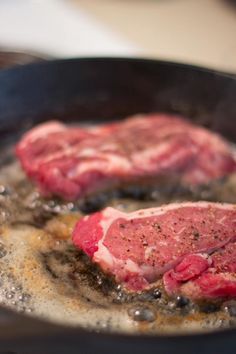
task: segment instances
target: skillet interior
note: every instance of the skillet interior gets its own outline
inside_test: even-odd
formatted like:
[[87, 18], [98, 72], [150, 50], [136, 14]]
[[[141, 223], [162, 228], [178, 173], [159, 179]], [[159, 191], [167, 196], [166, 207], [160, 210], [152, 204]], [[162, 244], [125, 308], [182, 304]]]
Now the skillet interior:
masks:
[[[180, 113], [219, 132], [229, 139], [235, 142], [236, 130], [236, 106], [235, 102], [236, 82], [232, 77], [191, 67], [160, 62], [143, 60], [123, 59], [84, 59], [76, 60], [59, 61], [25, 67], [19, 69], [7, 70], [0, 73], [0, 121], [1, 145], [7, 142], [16, 140], [22, 131], [37, 123], [50, 117], [58, 118], [68, 122], [77, 120], [82, 121], [97, 121], [113, 119], [139, 112], [163, 111]], [[153, 345], [158, 346], [158, 352], [178, 352], [178, 345], [173, 349], [167, 339], [156, 337], [147, 341], [144, 347], [138, 347], [136, 351], [140, 353]], [[126, 343], [124, 348], [128, 351], [129, 345], [139, 344], [137, 338], [126, 338], [122, 341], [119, 336], [115, 336], [111, 345], [116, 346], [115, 341], [116, 337], [122, 343]], [[87, 348], [82, 348], [81, 352], [92, 352], [91, 344], [87, 344]], [[102, 344], [104, 336], [100, 335], [96, 342]], [[77, 346], [81, 346], [81, 339], [77, 330], [78, 341]], [[200, 338], [213, 338], [209, 335], [205, 335]], [[235, 348], [231, 347], [229, 353], [234, 352]], [[171, 341], [180, 341], [173, 337]], [[228, 331], [229, 338], [233, 331]], [[141, 343], [145, 343], [145, 339], [141, 339]], [[221, 333], [222, 338], [227, 333]], [[110, 347], [106, 346], [103, 352]], [[59, 348], [55, 352], [60, 353]]]

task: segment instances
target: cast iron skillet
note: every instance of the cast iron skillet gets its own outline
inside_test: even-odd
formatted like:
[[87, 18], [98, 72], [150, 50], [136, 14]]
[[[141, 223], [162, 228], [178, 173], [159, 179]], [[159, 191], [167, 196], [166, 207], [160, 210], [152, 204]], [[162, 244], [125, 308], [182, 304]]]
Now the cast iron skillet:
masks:
[[[50, 118], [60, 119], [66, 122], [77, 121], [96, 121], [118, 119], [134, 113], [158, 111], [177, 112], [187, 116], [192, 120], [211, 128], [236, 143], [236, 77], [199, 68], [185, 65], [151, 60], [94, 58], [95, 59], [83, 59], [63, 60], [39, 63], [0, 72], [0, 147], [11, 141], [16, 141], [22, 132], [33, 125]], [[134, 354], [150, 353], [167, 354], [236, 354], [236, 330], [228, 330], [206, 334], [182, 336], [134, 336], [96, 333], [83, 330], [66, 328], [30, 318], [2, 309], [0, 313], [0, 353], [37, 354], [113, 353]]]

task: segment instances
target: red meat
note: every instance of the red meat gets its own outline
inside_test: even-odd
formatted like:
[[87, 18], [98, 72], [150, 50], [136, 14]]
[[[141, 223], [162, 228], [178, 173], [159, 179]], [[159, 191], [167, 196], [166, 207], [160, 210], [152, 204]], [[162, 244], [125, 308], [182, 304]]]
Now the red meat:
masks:
[[[164, 282], [166, 290], [170, 295], [177, 294], [182, 294], [193, 299], [204, 298], [229, 297], [236, 297], [236, 242], [232, 242], [208, 256], [200, 254], [187, 256], [184, 259], [176, 268], [171, 270], [164, 275]], [[199, 259], [203, 259], [200, 267], [199, 263]]]
[[236, 205], [204, 202], [187, 202], [171, 204], [161, 207], [141, 210], [130, 213], [125, 213], [109, 207], [100, 212], [82, 218], [77, 224], [73, 233], [73, 243], [84, 252], [107, 273], [115, 277], [116, 281], [132, 292], [147, 289], [155, 285], [155, 282], [163, 277], [164, 287], [169, 295], [183, 293], [193, 298], [227, 296], [236, 296], [236, 261], [236, 249], [235, 245], [236, 237]]
[[119, 122], [92, 127], [76, 127], [66, 126], [57, 122], [49, 122], [34, 128], [23, 136], [22, 140], [17, 145], [16, 152], [27, 175], [36, 182], [41, 192], [45, 195], [56, 195], [69, 200], [75, 200], [100, 190], [145, 178], [166, 174], [177, 175], [183, 183], [194, 184], [206, 183], [212, 180], [229, 174], [236, 170], [236, 163], [229, 145], [219, 136], [201, 127], [196, 126], [179, 117], [161, 114], [135, 116]]

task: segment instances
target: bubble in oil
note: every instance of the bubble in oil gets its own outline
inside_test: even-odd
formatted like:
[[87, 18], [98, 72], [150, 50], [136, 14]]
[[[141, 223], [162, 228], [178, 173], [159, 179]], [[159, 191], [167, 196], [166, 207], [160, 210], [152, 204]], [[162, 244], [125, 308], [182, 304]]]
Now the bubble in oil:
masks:
[[46, 203], [43, 204], [43, 209], [47, 212], [55, 214], [62, 214], [66, 213], [70, 211], [74, 211], [75, 210], [75, 206], [74, 204], [70, 202], [71, 203], [62, 204], [53, 200], [51, 200]]
[[175, 302], [177, 307], [181, 308], [187, 306], [189, 303], [189, 299], [183, 296], [177, 296], [176, 298], [176, 302]]
[[22, 302], [28, 302], [29, 301], [31, 296], [30, 295], [26, 293], [23, 293], [19, 295], [18, 300]]
[[12, 193], [12, 191], [10, 187], [8, 186], [0, 185], [0, 195], [3, 197], [7, 197], [11, 195]]
[[130, 301], [130, 298], [129, 294], [126, 293], [122, 291], [119, 291], [115, 293], [113, 302], [116, 303], [124, 303]]
[[155, 311], [147, 307], [143, 307], [139, 306], [138, 307], [134, 307], [129, 309], [128, 312], [129, 316], [135, 321], [139, 321], [144, 322], [142, 321], [151, 322], [155, 321], [156, 317]]
[[174, 310], [176, 308], [176, 304], [175, 301], [172, 301], [168, 302], [168, 309], [170, 310]]
[[15, 287], [16, 292], [17, 291], [21, 291], [22, 289], [23, 288], [19, 285]]
[[2, 258], [6, 256], [7, 252], [4, 245], [1, 243], [0, 244], [0, 258]]
[[153, 292], [153, 297], [156, 299], [160, 299], [162, 296], [162, 292], [157, 288], [158, 289], [154, 289]]
[[35, 208], [40, 207], [41, 203], [39, 199], [39, 194], [38, 192], [34, 192], [32, 193], [27, 197], [25, 201], [25, 205], [30, 209], [37, 209]]
[[6, 297], [7, 299], [11, 299], [14, 298], [15, 294], [13, 291], [10, 291], [6, 292]]
[[33, 311], [33, 309], [31, 308], [26, 308], [24, 309], [26, 313], [32, 313]]
[[74, 207], [75, 207], [73, 203], [71, 203], [71, 202], [67, 204], [68, 211], [69, 209], [70, 211], [74, 209]]
[[156, 302], [160, 300], [162, 296], [162, 292], [157, 288], [156, 288], [151, 291], [145, 292], [143, 292], [137, 295], [136, 297], [139, 301], [146, 302]]
[[60, 213], [62, 211], [62, 207], [58, 205], [56, 205], [53, 210], [55, 213]]
[[222, 305], [223, 310], [227, 313], [232, 317], [236, 317], [236, 302], [235, 300], [231, 300], [230, 302], [230, 300], [226, 302]]
[[97, 278], [97, 283], [98, 285], [102, 285], [103, 284], [103, 280], [102, 279], [98, 274], [96, 278]]

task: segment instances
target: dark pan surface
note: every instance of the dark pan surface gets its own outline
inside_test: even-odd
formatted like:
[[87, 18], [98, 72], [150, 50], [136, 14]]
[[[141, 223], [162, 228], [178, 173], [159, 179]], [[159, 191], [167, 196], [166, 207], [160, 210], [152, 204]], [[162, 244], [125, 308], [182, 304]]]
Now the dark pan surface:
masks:
[[[142, 59], [104, 59], [84, 59], [62, 60], [36, 64], [0, 72], [0, 147], [16, 140], [24, 130], [46, 119], [60, 119], [66, 122], [77, 121], [96, 121], [118, 119], [134, 113], [158, 111], [177, 112], [220, 133], [230, 140], [236, 143], [236, 79], [232, 76], [185, 65]], [[59, 327], [2, 310], [0, 314], [0, 353], [17, 353], [21, 354], [40, 353], [50, 354], [71, 353], [138, 353], [181, 354], [189, 353], [216, 354], [220, 353], [231, 354], [236, 353], [235, 329], [216, 333], [200, 335], [172, 337], [150, 337], [101, 334]]]

